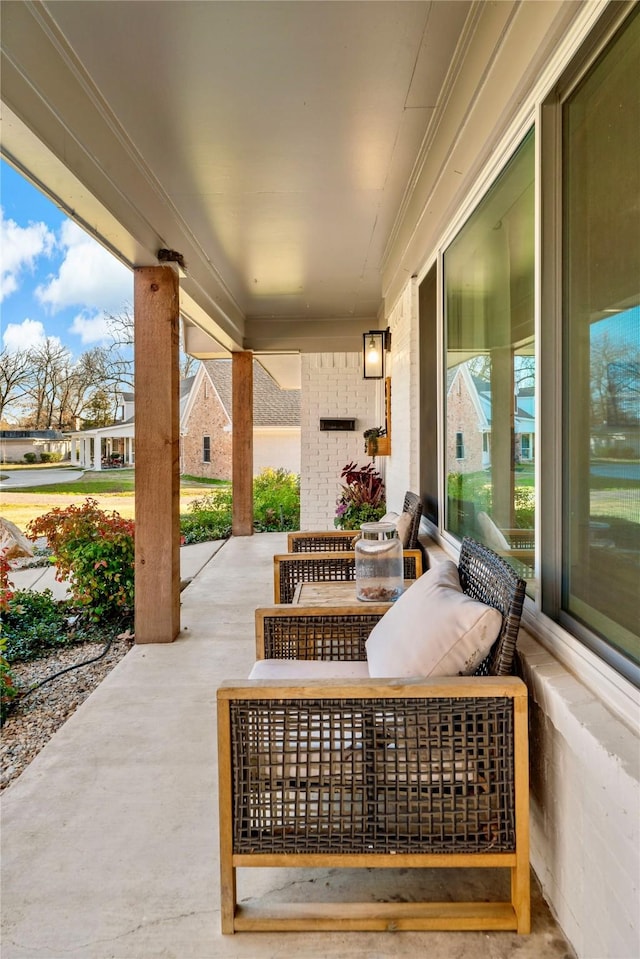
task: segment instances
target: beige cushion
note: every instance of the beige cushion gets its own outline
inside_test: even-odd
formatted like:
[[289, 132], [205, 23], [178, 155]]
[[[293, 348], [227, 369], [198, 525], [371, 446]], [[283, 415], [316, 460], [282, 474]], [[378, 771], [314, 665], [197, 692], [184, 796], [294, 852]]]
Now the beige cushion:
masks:
[[476, 520], [482, 535], [484, 543], [492, 549], [499, 552], [510, 549], [510, 545], [501, 530], [495, 524], [486, 512], [481, 511], [477, 513]]
[[268, 659], [257, 661], [254, 665], [249, 676], [250, 681], [256, 679], [274, 681], [289, 679], [311, 680], [336, 679], [350, 679], [369, 678], [369, 673], [366, 661], [328, 661], [306, 660]]
[[406, 677], [472, 674], [488, 653], [499, 633], [502, 623], [500, 612], [464, 594], [461, 589], [456, 565], [448, 560], [436, 565], [413, 583], [374, 627], [366, 643], [369, 674], [373, 677]]
[[403, 548], [407, 548], [408, 546], [410, 531], [411, 530], [412, 518], [411, 514], [404, 512], [400, 516], [396, 522], [396, 526], [398, 538], [401, 540]]
[[396, 527], [398, 538], [401, 540], [403, 548], [407, 548], [411, 526], [412, 518], [410, 513], [404, 512], [400, 515], [395, 512], [387, 512], [378, 522], [384, 522], [391, 523]]

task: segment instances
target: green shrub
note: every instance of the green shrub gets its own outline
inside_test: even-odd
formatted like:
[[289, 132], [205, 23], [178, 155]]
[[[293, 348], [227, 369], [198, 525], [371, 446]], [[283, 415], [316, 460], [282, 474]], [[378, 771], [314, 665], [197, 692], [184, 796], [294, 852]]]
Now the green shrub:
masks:
[[32, 452], [26, 452], [23, 457], [26, 463], [31, 464], [35, 464], [37, 461], [37, 457], [36, 453]]
[[23, 662], [41, 657], [52, 649], [68, 645], [74, 640], [70, 624], [71, 612], [67, 602], [59, 602], [54, 599], [50, 589], [39, 592], [25, 590], [14, 592], [3, 612], [3, 637], [6, 645], [5, 654], [8, 663]]
[[45, 452], [40, 453], [40, 459], [42, 463], [56, 463], [61, 462], [62, 458], [62, 453], [58, 452]]
[[[13, 700], [17, 694], [13, 678], [6, 655], [7, 638], [4, 634], [0, 638], [0, 724], [2, 724]], [[9, 605], [14, 595], [10, 588], [8, 580], [9, 566], [6, 556], [6, 551], [2, 550], [0, 554], [0, 613], [2, 617], [3, 629]]]
[[[299, 476], [283, 469], [266, 468], [253, 480], [254, 524], [256, 532], [299, 529], [300, 517]], [[189, 505], [190, 516], [181, 516], [181, 533], [186, 544], [210, 540], [227, 538], [231, 535], [233, 494], [230, 486], [206, 493]]]
[[231, 534], [231, 517], [223, 518], [217, 513], [202, 511], [193, 516], [183, 515], [180, 518], [181, 537], [185, 545], [229, 538]]
[[0, 635], [0, 724], [3, 723], [10, 707], [11, 703], [16, 696], [17, 692], [5, 653], [6, 641], [4, 637]]
[[28, 524], [27, 535], [33, 539], [44, 535], [53, 553], [57, 568], [56, 579], [68, 580], [73, 604], [88, 607], [92, 620], [120, 616], [124, 608], [133, 608], [134, 598], [134, 522], [124, 519], [116, 512], [107, 513], [99, 508], [96, 500], [88, 497], [82, 505], [55, 509]]
[[300, 525], [300, 485], [299, 476], [284, 469], [265, 468], [253, 481], [254, 515], [254, 528], [258, 531], [298, 530]]
[[535, 490], [531, 487], [516, 487], [514, 491], [514, 501], [515, 519], [517, 527], [521, 529], [533, 529], [535, 518]]

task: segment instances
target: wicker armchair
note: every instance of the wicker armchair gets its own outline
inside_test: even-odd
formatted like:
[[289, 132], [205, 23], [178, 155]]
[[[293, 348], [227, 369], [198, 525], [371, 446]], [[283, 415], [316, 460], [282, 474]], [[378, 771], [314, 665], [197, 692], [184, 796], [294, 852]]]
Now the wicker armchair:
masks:
[[[527, 690], [519, 678], [495, 674], [511, 668], [525, 585], [492, 550], [465, 540], [458, 569], [464, 591], [500, 609], [504, 624], [486, 665], [492, 676], [397, 680], [270, 680], [226, 683], [218, 692], [222, 931], [227, 934], [240, 930], [360, 930], [514, 929], [523, 934], [529, 931]], [[452, 867], [503, 868], [510, 870], [510, 897], [505, 901], [270, 904], [237, 904], [236, 869], [249, 866], [328, 868], [381, 867], [414, 868]], [[271, 657], [354, 655], [339, 637], [333, 645], [317, 617], [328, 612], [299, 609], [285, 641], [263, 643]], [[257, 622], [285, 620], [291, 608], [260, 612]], [[351, 618], [344, 608], [331, 610], [331, 617]]]
[[[296, 586], [300, 582], [340, 582], [353, 581], [355, 577], [355, 551], [341, 552], [328, 551], [324, 552], [274, 554], [274, 603], [292, 603]], [[423, 559], [421, 550], [403, 550], [404, 560], [404, 580], [416, 580], [423, 573]]]
[[371, 631], [387, 610], [387, 605], [358, 603], [358, 605], [322, 609], [286, 604], [257, 609], [255, 614], [256, 632], [256, 659], [279, 659], [349, 661], [366, 661], [366, 641]]
[[[300, 531], [288, 533], [288, 552], [315, 552], [342, 551], [352, 550], [360, 532], [352, 530], [329, 530], [325, 531]], [[411, 491], [407, 491], [404, 499], [402, 512], [410, 514], [411, 522], [405, 549], [421, 549], [418, 537], [422, 512], [422, 506], [419, 496]]]

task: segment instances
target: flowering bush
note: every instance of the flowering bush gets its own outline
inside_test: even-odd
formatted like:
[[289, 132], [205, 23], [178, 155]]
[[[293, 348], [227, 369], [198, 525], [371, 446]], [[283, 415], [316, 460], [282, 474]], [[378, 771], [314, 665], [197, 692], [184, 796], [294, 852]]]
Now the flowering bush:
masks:
[[74, 604], [87, 607], [93, 620], [121, 615], [123, 608], [132, 608], [134, 600], [134, 522], [121, 517], [117, 512], [108, 513], [100, 509], [95, 499], [88, 497], [82, 505], [54, 509], [28, 524], [27, 535], [33, 539], [44, 535], [52, 551], [57, 568], [56, 580], [68, 580]]
[[362, 523], [378, 521], [384, 514], [386, 509], [385, 500], [385, 487], [381, 476], [371, 463], [361, 468], [355, 463], [349, 463], [342, 469], [341, 478], [345, 481], [341, 486], [341, 493], [337, 500], [336, 512], [334, 524], [339, 529], [359, 529]]

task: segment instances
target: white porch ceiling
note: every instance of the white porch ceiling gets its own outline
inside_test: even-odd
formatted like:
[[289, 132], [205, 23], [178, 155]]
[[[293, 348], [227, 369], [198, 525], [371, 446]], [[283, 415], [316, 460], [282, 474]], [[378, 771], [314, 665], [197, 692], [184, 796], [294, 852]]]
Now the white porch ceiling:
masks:
[[472, 5], [464, 0], [368, 2], [223, 2], [219, 0], [32, 2], [13, 1], [2, 4], [2, 154], [130, 266], [154, 264], [161, 246], [181, 252], [189, 272], [181, 287], [182, 307], [195, 343], [203, 331], [217, 342], [202, 345], [202, 353], [241, 348], [269, 351], [358, 349], [361, 332], [377, 325], [381, 304], [381, 270], [427, 135], [451, 78], [451, 66]]

